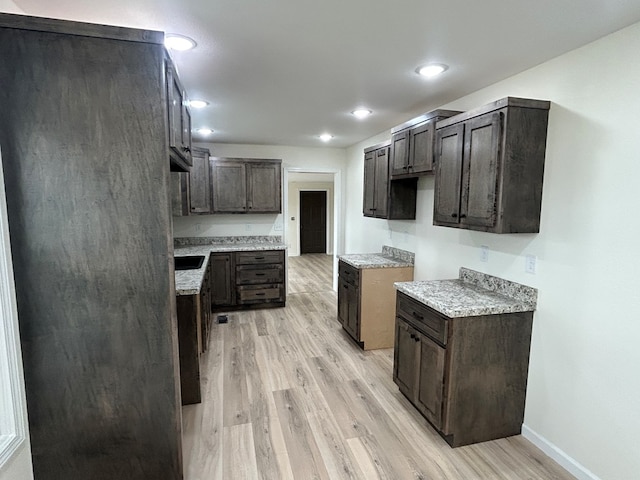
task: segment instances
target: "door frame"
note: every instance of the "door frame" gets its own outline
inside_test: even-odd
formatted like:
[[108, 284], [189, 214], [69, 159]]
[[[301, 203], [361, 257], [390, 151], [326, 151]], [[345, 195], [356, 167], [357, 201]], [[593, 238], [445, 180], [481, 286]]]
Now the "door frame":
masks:
[[[298, 190], [299, 194], [305, 192], [313, 192], [318, 191], [327, 193], [326, 194], [325, 216], [330, 210], [330, 206], [329, 189], [324, 189], [320, 188], [316, 189], [308, 188]], [[327, 229], [327, 224], [325, 221], [325, 237], [326, 243], [325, 254], [329, 253], [328, 251], [331, 244], [331, 240], [328, 227]], [[301, 223], [299, 220], [297, 231], [297, 243], [299, 247], [299, 254], [302, 255], [301, 240], [301, 236], [300, 232], [301, 228]], [[296, 218], [300, 219], [300, 211], [301, 201], [298, 201], [297, 208]], [[335, 248], [330, 249], [333, 251]]]
[[1, 384], [9, 386], [0, 391], [2, 398], [0, 405], [0, 417], [2, 421], [0, 425], [0, 469], [6, 466], [13, 458], [18, 456], [23, 449], [27, 449], [29, 465], [23, 467], [31, 472], [30, 444], [29, 444], [24, 377], [23, 372], [17, 310], [17, 305], [8, 224], [8, 217], [1, 154], [0, 152], [0, 374]]
[[[338, 252], [342, 252], [344, 247], [343, 242], [343, 226], [344, 216], [342, 212], [343, 187], [342, 180], [342, 172], [338, 169], [327, 169], [307, 167], [287, 167], [284, 169], [283, 182], [283, 200], [284, 205], [283, 212], [284, 216], [283, 229], [283, 234], [285, 241], [287, 237], [289, 220], [291, 213], [288, 208], [289, 192], [289, 173], [310, 173], [333, 174], [333, 240], [332, 244], [333, 248], [333, 278], [332, 287], [334, 291], [337, 291], [338, 271]], [[300, 215], [297, 211], [295, 215]]]

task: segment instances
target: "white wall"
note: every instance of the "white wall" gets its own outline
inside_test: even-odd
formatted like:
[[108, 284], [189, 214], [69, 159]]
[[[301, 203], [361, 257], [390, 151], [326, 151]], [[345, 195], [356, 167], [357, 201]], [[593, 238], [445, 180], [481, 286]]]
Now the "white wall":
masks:
[[327, 214], [326, 221], [327, 243], [327, 253], [331, 255], [334, 251], [333, 246], [333, 234], [334, 188], [334, 184], [325, 182], [288, 182], [288, 199], [284, 200], [288, 203], [287, 230], [287, 236], [286, 240], [289, 247], [289, 256], [295, 256], [300, 255], [299, 234], [298, 230], [300, 223], [300, 191], [327, 191]]
[[13, 1], [9, 0], [0, 0], [0, 12], [5, 13], [22, 14], [25, 12], [17, 6]]
[[[310, 148], [283, 146], [242, 145], [232, 144], [208, 144], [204, 143], [199, 145], [210, 150], [212, 156], [227, 157], [282, 159], [283, 170], [330, 171], [340, 172], [339, 178], [344, 178], [346, 170], [346, 153], [345, 149], [327, 148]], [[283, 214], [225, 215], [202, 215], [182, 217], [174, 217], [174, 237], [195, 236], [218, 236], [279, 235], [286, 236], [284, 218], [291, 218], [287, 213], [288, 207], [286, 199], [286, 182], [283, 191]], [[339, 197], [342, 191], [342, 187], [336, 183], [336, 200], [339, 205]], [[341, 224], [339, 230], [344, 229]]]
[[[442, 107], [467, 110], [509, 95], [551, 100], [540, 234], [499, 235], [432, 226], [434, 178], [420, 179], [416, 222], [392, 222], [365, 218], [361, 215], [363, 159], [362, 148], [389, 136], [381, 135], [349, 149], [346, 252], [376, 251], [384, 242], [416, 252], [415, 279], [454, 278], [461, 265], [539, 288], [539, 299], [534, 321], [524, 433], [545, 448], [559, 448], [558, 456], [578, 478], [637, 479], [640, 471], [640, 373], [640, 285], [638, 280], [640, 224], [638, 191], [640, 184], [640, 127], [637, 116], [640, 109], [640, 23]], [[536, 275], [524, 273], [524, 255], [535, 254], [538, 259]], [[480, 262], [480, 245], [490, 247], [489, 261]]]

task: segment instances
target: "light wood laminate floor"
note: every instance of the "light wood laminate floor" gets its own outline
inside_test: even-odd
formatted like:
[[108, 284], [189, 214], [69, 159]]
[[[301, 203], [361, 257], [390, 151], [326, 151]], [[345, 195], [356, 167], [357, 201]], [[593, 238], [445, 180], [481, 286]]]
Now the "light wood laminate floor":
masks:
[[393, 349], [363, 352], [345, 333], [336, 319], [336, 295], [331, 289], [331, 257], [324, 255], [304, 255], [289, 259], [289, 294], [286, 308], [229, 313], [229, 324], [213, 325], [207, 353], [203, 356], [202, 375], [203, 398], [201, 404], [183, 407], [185, 479], [189, 480], [284, 479], [387, 479], [391, 480], [428, 479], [573, 479], [570, 475], [521, 436], [452, 449], [439, 436], [398, 390], [392, 379]]

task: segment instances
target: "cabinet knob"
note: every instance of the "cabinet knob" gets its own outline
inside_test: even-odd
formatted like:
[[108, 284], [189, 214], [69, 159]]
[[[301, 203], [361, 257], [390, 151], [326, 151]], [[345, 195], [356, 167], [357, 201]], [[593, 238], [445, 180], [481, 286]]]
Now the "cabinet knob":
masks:
[[456, 218], [458, 217], [457, 213], [452, 213], [451, 216], [452, 218]]
[[458, 217], [461, 219], [466, 218], [466, 214], [462, 214]]
[[403, 166], [403, 170], [407, 170], [408, 167], [407, 166]]
[[425, 320], [424, 319], [424, 317], [416, 312], [412, 312], [413, 317], [421, 321]]
[[410, 334], [410, 338], [413, 339], [415, 339], [416, 338], [414, 334]]
[[419, 342], [420, 341], [419, 337], [415, 336], [414, 339], [415, 342]]

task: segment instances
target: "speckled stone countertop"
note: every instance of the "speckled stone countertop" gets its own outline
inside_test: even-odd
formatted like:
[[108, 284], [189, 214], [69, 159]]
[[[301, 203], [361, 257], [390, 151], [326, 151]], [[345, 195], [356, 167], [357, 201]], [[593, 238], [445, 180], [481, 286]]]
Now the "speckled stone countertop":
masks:
[[388, 268], [411, 267], [414, 265], [414, 253], [387, 246], [383, 246], [381, 253], [361, 254], [351, 254], [339, 256], [339, 259], [352, 266], [359, 269], [378, 268]]
[[458, 279], [429, 281], [399, 282], [394, 284], [397, 290], [451, 318], [484, 315], [532, 311], [536, 310], [537, 296], [537, 289], [472, 270], [461, 267]]
[[[281, 242], [281, 237], [199, 237], [195, 239], [174, 239], [174, 257], [197, 255], [202, 255], [206, 257], [202, 267], [198, 269], [175, 271], [175, 277], [176, 295], [194, 295], [199, 293], [208, 263], [210, 253], [220, 253], [244, 251], [286, 250], [286, 245]], [[224, 239], [228, 239], [228, 243], [224, 243]]]

